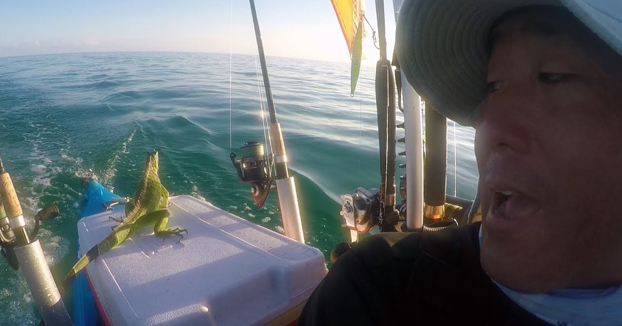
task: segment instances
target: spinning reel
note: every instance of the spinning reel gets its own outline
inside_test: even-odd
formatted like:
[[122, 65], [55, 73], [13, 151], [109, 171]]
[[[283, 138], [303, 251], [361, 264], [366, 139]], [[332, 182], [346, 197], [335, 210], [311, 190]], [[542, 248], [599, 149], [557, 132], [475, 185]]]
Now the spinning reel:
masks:
[[272, 175], [272, 155], [266, 155], [264, 152], [264, 145], [255, 141], [250, 141], [240, 148], [241, 154], [241, 160], [236, 160], [237, 155], [232, 152], [230, 156], [232, 163], [236, 169], [239, 178], [242, 182], [250, 184], [250, 189], [252, 197], [256, 205], [260, 208], [264, 205], [268, 195], [274, 179]]
[[340, 214], [343, 220], [343, 226], [360, 234], [366, 234], [373, 226], [377, 225], [380, 212], [380, 201], [379, 196], [380, 190], [376, 188], [367, 189], [359, 187], [351, 194], [346, 194], [339, 196], [343, 202]]

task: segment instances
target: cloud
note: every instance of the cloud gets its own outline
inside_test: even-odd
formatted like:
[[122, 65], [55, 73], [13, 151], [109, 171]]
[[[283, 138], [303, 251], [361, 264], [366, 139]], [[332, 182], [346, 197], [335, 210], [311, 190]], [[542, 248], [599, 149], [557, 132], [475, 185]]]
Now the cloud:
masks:
[[92, 39], [84, 39], [82, 42], [83, 45], [90, 46], [97, 46], [101, 43], [99, 41]]
[[39, 40], [35, 40], [35, 46], [39, 47], [40, 45], [40, 44]]

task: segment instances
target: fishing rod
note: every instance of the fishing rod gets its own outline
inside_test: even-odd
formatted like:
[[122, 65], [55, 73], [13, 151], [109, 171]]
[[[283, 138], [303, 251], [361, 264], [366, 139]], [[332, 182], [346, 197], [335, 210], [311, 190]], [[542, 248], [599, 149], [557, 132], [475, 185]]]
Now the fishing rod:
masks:
[[[276, 114], [262, 40], [254, 0], [249, 0], [252, 14], [255, 33], [269, 113], [270, 126], [269, 130], [271, 146], [273, 151], [272, 156], [264, 154], [263, 145], [256, 142], [248, 142], [241, 148], [242, 154], [241, 160], [236, 160], [236, 154], [231, 152], [230, 157], [241, 181], [251, 183], [251, 193], [256, 204], [261, 207], [265, 201], [273, 181], [276, 185], [278, 194], [280, 210], [282, 214], [284, 231], [285, 235], [300, 242], [304, 243], [304, 238], [294, 178], [289, 176], [287, 162], [288, 160], [281, 128], [277, 120]], [[274, 161], [276, 176], [271, 175], [271, 166]]]
[[384, 0], [375, 0], [378, 26], [380, 57], [376, 65], [376, 75], [375, 84], [379, 137], [380, 165], [381, 182], [379, 195], [380, 199], [380, 208], [378, 222], [380, 232], [389, 231], [395, 231], [394, 225], [397, 223], [399, 216], [395, 210], [395, 202], [396, 190], [395, 185], [396, 131], [395, 82], [391, 62], [387, 59], [384, 5]]
[[[380, 163], [380, 174], [381, 178], [380, 189], [359, 187], [351, 194], [344, 194], [340, 196], [343, 203], [340, 213], [343, 222], [342, 226], [350, 229], [350, 238], [352, 242], [358, 241], [359, 234], [364, 234], [377, 224], [380, 232], [388, 232], [395, 231], [400, 217], [399, 213], [395, 208], [396, 189], [395, 185], [396, 143], [396, 109], [395, 92], [396, 86], [391, 63], [387, 58], [387, 48], [384, 13], [384, 0], [375, 0], [378, 25], [379, 46], [380, 56], [376, 66], [375, 89], [377, 109]], [[361, 19], [360, 24], [364, 24]]]
[[430, 105], [426, 103], [425, 110], [425, 127], [426, 149], [424, 177], [425, 182], [424, 187], [424, 225], [429, 225], [442, 220], [445, 216], [446, 188], [447, 150], [447, 141], [446, 137], [447, 129], [447, 119], [439, 113]]
[[38, 307], [44, 322], [48, 325], [73, 325], [46, 261], [44, 254], [39, 241], [34, 239], [38, 230], [39, 220], [47, 218], [54, 218], [58, 213], [58, 209], [45, 209], [37, 214], [35, 230], [28, 235], [25, 227], [26, 225], [22, 209], [10, 176], [6, 170], [0, 156], [0, 242], [3, 254], [13, 269], [21, 268], [31, 292], [33, 299]]

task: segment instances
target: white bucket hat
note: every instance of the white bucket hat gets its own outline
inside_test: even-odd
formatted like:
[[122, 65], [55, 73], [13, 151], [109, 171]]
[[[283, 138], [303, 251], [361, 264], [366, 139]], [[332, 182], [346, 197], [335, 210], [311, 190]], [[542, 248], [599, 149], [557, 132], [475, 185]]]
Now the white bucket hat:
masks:
[[553, 5], [564, 6], [570, 11], [583, 23], [622, 56], [622, 0], [405, 0], [400, 10], [396, 38], [396, 51], [403, 72], [409, 82], [429, 105], [445, 116], [463, 125], [472, 125], [476, 116], [478, 107], [482, 102], [486, 93], [486, 42], [489, 30], [497, 18], [513, 9], [530, 5]]

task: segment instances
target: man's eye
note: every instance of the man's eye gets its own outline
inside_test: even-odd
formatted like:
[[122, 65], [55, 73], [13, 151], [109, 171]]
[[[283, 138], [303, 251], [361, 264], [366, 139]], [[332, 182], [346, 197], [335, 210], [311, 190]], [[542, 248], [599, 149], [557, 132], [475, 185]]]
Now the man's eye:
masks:
[[571, 75], [572, 74], [560, 73], [539, 73], [538, 79], [542, 82], [548, 84], [554, 84], [566, 81]]
[[487, 83], [487, 92], [489, 93], [493, 93], [498, 90], [501, 86], [501, 81], [493, 81]]

